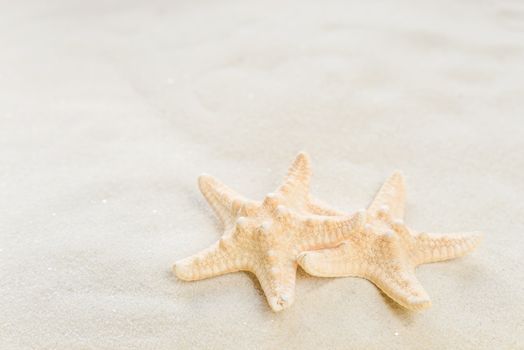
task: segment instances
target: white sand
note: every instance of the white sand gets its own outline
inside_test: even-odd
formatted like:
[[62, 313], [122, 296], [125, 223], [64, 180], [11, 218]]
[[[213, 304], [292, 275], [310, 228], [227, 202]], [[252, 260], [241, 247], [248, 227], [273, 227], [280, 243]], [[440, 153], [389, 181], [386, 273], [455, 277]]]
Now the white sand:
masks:
[[[325, 2], [161, 1], [31, 1], [2, 1], [0, 15], [0, 349], [183, 349], [193, 347], [215, 349], [333, 348], [400, 349], [524, 349], [524, 278], [522, 270], [524, 234], [524, 5], [519, 1], [351, 1]], [[433, 308], [423, 313], [408, 312], [392, 302], [367, 281], [353, 278], [320, 280], [299, 272], [295, 305], [279, 314], [271, 312], [252, 274], [238, 273], [194, 283], [182, 283], [170, 273], [172, 263], [209, 245], [221, 235], [216, 221], [197, 189], [196, 177], [207, 171], [251, 198], [260, 198], [279, 184], [291, 160], [300, 149], [311, 153], [314, 169], [313, 194], [349, 212], [365, 206], [383, 181], [396, 167], [403, 170], [408, 180], [408, 224], [417, 229], [437, 232], [482, 229], [486, 234], [485, 242], [474, 254], [457, 261], [422, 266], [416, 273], [432, 298]]]

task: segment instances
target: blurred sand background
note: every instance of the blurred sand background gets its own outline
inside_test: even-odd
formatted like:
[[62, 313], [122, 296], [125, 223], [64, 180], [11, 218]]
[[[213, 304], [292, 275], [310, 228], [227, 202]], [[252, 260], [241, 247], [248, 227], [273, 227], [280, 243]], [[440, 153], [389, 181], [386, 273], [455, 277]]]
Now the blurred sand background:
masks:
[[[8, 349], [422, 349], [524, 349], [524, 203], [524, 3], [520, 1], [106, 1], [6, 1], [0, 1], [0, 349]], [[197, 189], [196, 178], [202, 172], [210, 173], [247, 196], [258, 199], [277, 186], [297, 151], [309, 151], [313, 161], [313, 194], [349, 213], [367, 205], [380, 185], [394, 169], [403, 169], [408, 183], [407, 222], [413, 228], [436, 233], [480, 229], [486, 234], [482, 247], [464, 259], [419, 267], [417, 275], [433, 300], [433, 308], [421, 313], [408, 312], [392, 302], [368, 281], [353, 278], [319, 279], [299, 271], [295, 305], [279, 314], [272, 313], [253, 275], [237, 273], [194, 283], [182, 283], [171, 274], [172, 262], [207, 247], [221, 235], [217, 221]]]

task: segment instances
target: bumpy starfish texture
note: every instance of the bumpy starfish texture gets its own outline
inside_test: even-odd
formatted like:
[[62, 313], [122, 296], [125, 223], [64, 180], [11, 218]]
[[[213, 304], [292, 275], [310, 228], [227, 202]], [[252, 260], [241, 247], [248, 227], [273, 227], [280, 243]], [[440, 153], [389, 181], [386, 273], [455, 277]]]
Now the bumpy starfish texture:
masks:
[[362, 230], [356, 231], [335, 248], [304, 252], [298, 257], [298, 262], [305, 271], [315, 276], [330, 277], [355, 276], [370, 280], [394, 300], [408, 309], [419, 310], [429, 307], [431, 303], [427, 294], [415, 276], [414, 271], [417, 265], [461, 257], [474, 250], [481, 240], [481, 233], [473, 233], [431, 235], [424, 233], [418, 233], [405, 226], [403, 222], [405, 205], [405, 184], [401, 172], [396, 172], [384, 183], [362, 219], [365, 224]]
[[339, 216], [339, 212], [324, 205], [311, 198], [309, 194], [309, 183], [311, 174], [309, 158], [306, 154], [300, 153], [290, 168], [283, 184], [273, 193], [268, 194], [263, 201], [254, 201], [243, 197], [210, 176], [204, 175], [199, 178], [199, 188], [224, 225], [224, 234], [217, 243], [195, 255], [176, 262], [173, 269], [178, 278], [185, 280], [198, 280], [241, 270], [253, 272], [258, 279], [271, 307], [275, 311], [279, 311], [290, 305], [294, 299], [295, 280], [297, 266], [296, 257], [303, 251], [332, 247], [351, 234], [353, 228], [363, 226], [361, 213], [351, 216]]

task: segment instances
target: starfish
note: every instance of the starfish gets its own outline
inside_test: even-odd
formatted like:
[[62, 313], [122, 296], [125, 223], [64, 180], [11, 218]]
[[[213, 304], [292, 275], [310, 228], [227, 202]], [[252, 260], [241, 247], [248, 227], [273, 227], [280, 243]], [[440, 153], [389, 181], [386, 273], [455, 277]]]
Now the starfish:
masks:
[[308, 274], [324, 277], [334, 277], [351, 276], [364, 278], [370, 280], [396, 302], [410, 310], [421, 310], [431, 306], [431, 302], [426, 292], [416, 278], [414, 271], [418, 265], [461, 257], [474, 250], [480, 242], [482, 237], [480, 233], [430, 235], [426, 233], [418, 233], [407, 227], [403, 222], [405, 207], [405, 186], [403, 176], [398, 170], [385, 182], [367, 210], [362, 212], [364, 226], [334, 248], [300, 253], [297, 261]]
[[209, 175], [199, 176], [199, 186], [202, 193], [224, 225], [224, 233], [218, 242], [197, 254], [176, 262], [173, 269], [178, 278], [189, 281], [202, 279], [238, 271], [250, 271], [256, 275], [271, 307], [275, 311], [279, 311], [291, 305], [294, 300], [294, 294], [297, 264], [296, 259], [300, 252], [335, 246], [351, 232], [361, 218], [359, 214], [348, 216], [327, 207], [309, 196], [309, 183], [311, 175], [309, 157], [304, 153], [300, 153], [290, 168], [283, 184], [273, 193], [268, 194], [262, 201], [255, 201], [243, 197]]

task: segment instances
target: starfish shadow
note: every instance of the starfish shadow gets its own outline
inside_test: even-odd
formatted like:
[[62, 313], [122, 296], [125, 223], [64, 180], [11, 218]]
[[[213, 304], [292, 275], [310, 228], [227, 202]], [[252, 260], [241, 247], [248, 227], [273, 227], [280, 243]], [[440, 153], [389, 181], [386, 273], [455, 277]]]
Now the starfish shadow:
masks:
[[316, 280], [320, 278], [310, 275], [301, 268], [303, 267], [298, 266], [297, 269], [297, 280], [299, 279], [312, 280]]
[[262, 288], [255, 274], [251, 272], [247, 271], [242, 271], [251, 281], [253, 285], [254, 288], [261, 297], [265, 299], [266, 298]]
[[[241, 271], [246, 274], [245, 275], [249, 277], [252, 282], [253, 286], [261, 297], [265, 298], [265, 294], [255, 274], [251, 272], [247, 271]], [[300, 280], [311, 280], [309, 281], [318, 280], [322, 280], [314, 276], [312, 276], [308, 274], [299, 266], [297, 266], [297, 273], [296, 277], [297, 281]]]
[[179, 282], [183, 282], [183, 281], [177, 278], [173, 272], [172, 269], [167, 269], [164, 271], [164, 275], [168, 281], [169, 280], [171, 282], [175, 282], [175, 283]]
[[[392, 299], [373, 283], [365, 279], [361, 279], [366, 281], [372, 284], [382, 298], [387, 307], [391, 312], [395, 316], [402, 320], [405, 325], [408, 325], [413, 323], [416, 317], [417, 312], [404, 308]], [[308, 274], [300, 267], [298, 267], [297, 272], [297, 279], [316, 280], [317, 285], [313, 288], [317, 288], [320, 286], [326, 286], [337, 278], [319, 278]], [[347, 277], [350, 279], [359, 279], [358, 277]]]
[[380, 295], [390, 311], [396, 316], [401, 319], [407, 324], [411, 324], [414, 320], [416, 316], [417, 312], [408, 309], [403, 307], [393, 300], [379, 288], [375, 286]]

